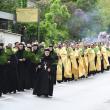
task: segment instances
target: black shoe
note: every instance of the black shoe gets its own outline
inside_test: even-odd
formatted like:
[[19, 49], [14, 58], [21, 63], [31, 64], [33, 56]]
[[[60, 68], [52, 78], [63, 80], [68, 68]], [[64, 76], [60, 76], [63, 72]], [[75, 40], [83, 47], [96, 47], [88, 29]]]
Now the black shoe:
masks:
[[47, 95], [43, 95], [47, 98], [49, 98], [49, 96]]
[[50, 94], [48, 95], [51, 97], [54, 95]]
[[24, 92], [24, 89], [20, 89], [19, 92]]
[[0, 96], [1, 98], [2, 94], [0, 91]]
[[16, 90], [12, 92], [14, 93], [15, 94], [16, 94]]
[[37, 95], [35, 88], [33, 91], [33, 95]]
[[12, 92], [9, 92], [10, 95]]
[[7, 94], [9, 92], [3, 92], [3, 94]]
[[38, 94], [36, 95], [39, 97], [42, 95]]
[[18, 89], [18, 92], [24, 92], [24, 89]]
[[62, 81], [57, 81], [58, 83], [62, 83]]
[[33, 94], [33, 95], [37, 95], [34, 91]]

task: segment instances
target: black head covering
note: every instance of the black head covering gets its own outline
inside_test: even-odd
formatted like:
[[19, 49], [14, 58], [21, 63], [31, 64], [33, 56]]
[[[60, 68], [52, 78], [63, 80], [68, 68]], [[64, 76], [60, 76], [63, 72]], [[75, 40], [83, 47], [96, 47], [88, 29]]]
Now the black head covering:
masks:
[[49, 51], [50, 53], [50, 49], [49, 48], [45, 48], [44, 51]]
[[38, 44], [34, 44], [31, 46], [38, 46]]
[[0, 43], [0, 46], [4, 46], [4, 43]]
[[24, 44], [23, 43], [19, 43], [19, 45], [23, 45], [24, 47]]

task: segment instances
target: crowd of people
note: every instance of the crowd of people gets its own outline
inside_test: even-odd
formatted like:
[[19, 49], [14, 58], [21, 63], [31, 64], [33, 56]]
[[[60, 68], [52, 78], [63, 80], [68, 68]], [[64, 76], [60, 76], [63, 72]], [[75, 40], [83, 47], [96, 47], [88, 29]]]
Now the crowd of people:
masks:
[[102, 73], [106, 70], [106, 71], [109, 70], [110, 64], [110, 50], [109, 45], [105, 45], [104, 43], [98, 42], [88, 44], [81, 42], [67, 42], [61, 43], [61, 42], [57, 44], [51, 45], [47, 48], [46, 49], [44, 45], [40, 45], [38, 42], [28, 43], [28, 44], [16, 42], [14, 48], [10, 43], [6, 46], [5, 47], [3, 43], [0, 43], [0, 96], [2, 96], [2, 94], [13, 93], [19, 92], [31, 89], [33, 89], [33, 95], [49, 97], [53, 95], [53, 87], [56, 82], [60, 83], [74, 80], [76, 81], [81, 78], [88, 78], [89, 76], [97, 74]]
[[59, 82], [66, 81], [77, 80], [81, 78], [86, 78], [97, 73], [102, 73], [106, 70], [109, 70], [110, 62], [110, 50], [109, 45], [105, 45], [105, 43], [98, 42], [90, 43], [87, 44], [87, 43], [80, 42], [78, 43], [60, 44], [58, 49], [57, 47], [56, 50], [59, 60], [58, 59], [57, 70], [57, 81]]
[[54, 64], [56, 57], [53, 50], [53, 46], [51, 45], [50, 44], [49, 48], [45, 48], [41, 45], [38, 45], [38, 43], [31, 43], [33, 44], [28, 43], [28, 44], [16, 42], [14, 48], [10, 43], [6, 46], [5, 47], [3, 43], [0, 43], [0, 96], [2, 96], [2, 94], [12, 93], [16, 93], [17, 91], [21, 92], [26, 90], [25, 89], [29, 90], [29, 89], [33, 88], [33, 95], [37, 95], [39, 96], [43, 95], [47, 97], [53, 95], [53, 85], [56, 83], [55, 72], [53, 71], [56, 64]]

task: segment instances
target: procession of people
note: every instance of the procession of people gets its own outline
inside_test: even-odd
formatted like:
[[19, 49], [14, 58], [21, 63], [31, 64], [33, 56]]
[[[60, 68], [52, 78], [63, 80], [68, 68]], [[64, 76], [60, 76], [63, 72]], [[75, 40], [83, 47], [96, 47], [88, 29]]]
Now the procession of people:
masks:
[[109, 45], [105, 45], [105, 43], [101, 42], [97, 42], [86, 44], [88, 43], [78, 42], [61, 42], [57, 44], [50, 45], [47, 47], [44, 45], [37, 42], [27, 43], [26, 45], [24, 42], [18, 43], [20, 42], [16, 42], [14, 48], [10, 42], [6, 47], [3, 43], [0, 43], [0, 97], [4, 94], [9, 94], [19, 92], [25, 92], [25, 90], [28, 90], [33, 89], [33, 95], [49, 97], [53, 97], [53, 91], [54, 85], [55, 85], [57, 81], [59, 84], [63, 82], [68, 82], [74, 80], [76, 81], [82, 78], [88, 78], [89, 76], [98, 74], [103, 72], [109, 70], [110, 66], [110, 50]]
[[110, 48], [103, 43], [98, 43], [84, 44], [81, 41], [80, 43], [76, 43], [64, 44], [66, 43], [60, 44], [58, 48], [56, 48], [56, 52], [58, 53], [58, 58], [59, 58], [57, 66], [57, 80], [60, 84], [63, 81], [70, 81], [74, 79], [75, 80], [81, 79], [82, 78], [86, 78], [97, 73], [102, 73], [106, 70], [109, 70], [110, 64]]

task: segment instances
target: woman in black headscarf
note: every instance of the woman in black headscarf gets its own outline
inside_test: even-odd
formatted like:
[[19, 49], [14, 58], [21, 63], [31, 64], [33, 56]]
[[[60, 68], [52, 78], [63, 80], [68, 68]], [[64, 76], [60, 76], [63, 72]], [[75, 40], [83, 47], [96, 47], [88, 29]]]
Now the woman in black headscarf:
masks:
[[4, 44], [2, 43], [0, 43], [0, 96], [1, 98], [3, 91], [4, 93], [4, 84], [6, 83], [5, 80], [5, 76], [4, 78], [5, 74], [4, 76], [5, 70], [5, 65], [7, 62], [5, 53], [3, 47]]
[[53, 81], [54, 77], [52, 73], [52, 66], [53, 60], [50, 55], [50, 50], [49, 49], [45, 49], [45, 51], [44, 55], [41, 60], [40, 64], [38, 65], [36, 75], [37, 73], [36, 77], [36, 81], [34, 85], [34, 89], [33, 94], [39, 96], [43, 95], [47, 97], [50, 96], [54, 95], [53, 94], [53, 87], [54, 79]]

